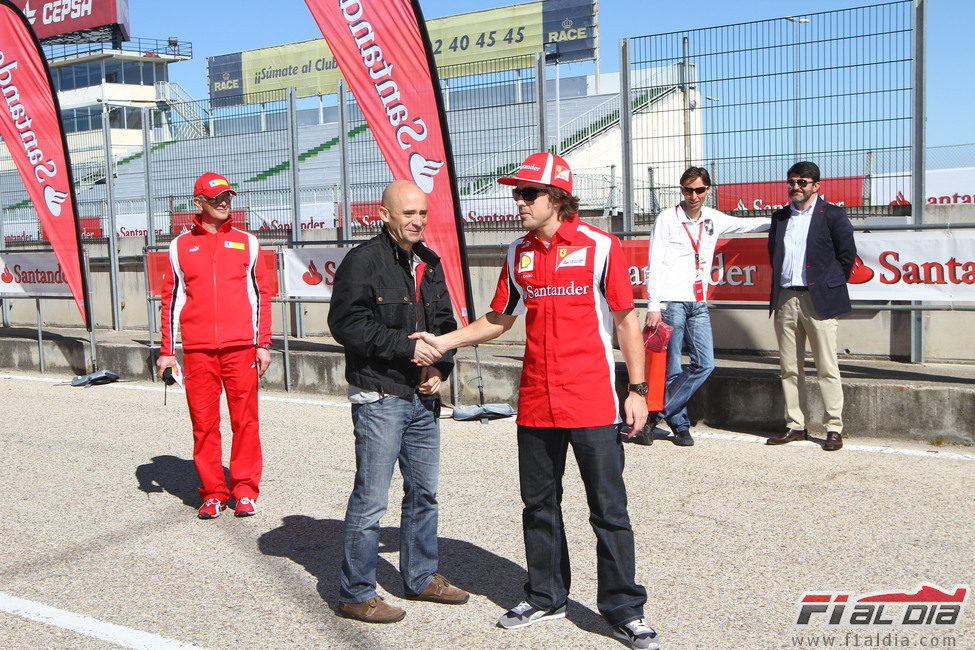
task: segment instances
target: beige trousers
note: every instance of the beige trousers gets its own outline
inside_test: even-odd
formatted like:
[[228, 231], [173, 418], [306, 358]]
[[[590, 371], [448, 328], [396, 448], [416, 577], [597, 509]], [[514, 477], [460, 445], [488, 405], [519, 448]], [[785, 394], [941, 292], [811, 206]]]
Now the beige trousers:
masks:
[[783, 288], [780, 292], [774, 318], [774, 324], [780, 355], [781, 382], [785, 400], [785, 418], [789, 429], [802, 430], [806, 428], [807, 401], [807, 388], [804, 369], [806, 339], [808, 338], [815, 364], [826, 415], [824, 422], [827, 430], [842, 433], [843, 394], [837, 355], [837, 319], [817, 319], [810, 294], [806, 291], [799, 291]]

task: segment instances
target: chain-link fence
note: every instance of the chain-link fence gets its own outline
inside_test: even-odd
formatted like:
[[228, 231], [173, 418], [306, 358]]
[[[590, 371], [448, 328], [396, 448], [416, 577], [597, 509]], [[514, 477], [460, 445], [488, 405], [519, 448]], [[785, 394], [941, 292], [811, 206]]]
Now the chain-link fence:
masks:
[[826, 199], [851, 205], [869, 205], [890, 202], [888, 188], [909, 185], [911, 175], [913, 2], [908, 0], [865, 7], [631, 38], [629, 54], [632, 104], [634, 213], [647, 215], [680, 200], [677, 184], [682, 171], [692, 165], [708, 167], [718, 188], [712, 197], [720, 210], [762, 209], [787, 201], [781, 186], [766, 184], [784, 179], [787, 168], [800, 159], [815, 161], [822, 169]]

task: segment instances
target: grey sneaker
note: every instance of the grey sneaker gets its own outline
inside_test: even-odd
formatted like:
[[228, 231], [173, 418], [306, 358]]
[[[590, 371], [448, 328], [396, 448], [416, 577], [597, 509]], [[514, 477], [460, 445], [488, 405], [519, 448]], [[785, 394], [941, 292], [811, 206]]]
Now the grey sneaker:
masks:
[[498, 621], [498, 626], [507, 629], [515, 629], [525, 627], [541, 621], [564, 618], [566, 614], [566, 605], [552, 610], [543, 610], [535, 607], [526, 601], [523, 601], [505, 613]]
[[649, 626], [644, 618], [639, 618], [617, 626], [613, 626], [613, 633], [616, 638], [628, 644], [631, 649], [640, 650], [659, 650], [659, 645], [656, 632]]

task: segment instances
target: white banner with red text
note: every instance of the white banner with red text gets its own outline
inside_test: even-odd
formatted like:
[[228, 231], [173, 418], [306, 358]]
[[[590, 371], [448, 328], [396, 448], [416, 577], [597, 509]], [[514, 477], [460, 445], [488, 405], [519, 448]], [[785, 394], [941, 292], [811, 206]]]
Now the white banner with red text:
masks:
[[312, 247], [300, 248], [283, 250], [283, 268], [284, 292], [288, 297], [303, 298], [331, 298], [336, 269], [350, 248]]
[[41, 296], [57, 296], [72, 297], [72, 292], [58, 259], [53, 252], [18, 252], [2, 251], [0, 255], [0, 294], [21, 295], [26, 297]]
[[[851, 300], [877, 300], [975, 301], [975, 231], [965, 230], [912, 232], [856, 233], [855, 238], [858, 253], [848, 284]], [[708, 292], [708, 300], [742, 302], [764, 302], [769, 299], [772, 277], [765, 237], [719, 239], [711, 272], [712, 284]], [[623, 242], [635, 298], [645, 300], [648, 244], [646, 240]]]

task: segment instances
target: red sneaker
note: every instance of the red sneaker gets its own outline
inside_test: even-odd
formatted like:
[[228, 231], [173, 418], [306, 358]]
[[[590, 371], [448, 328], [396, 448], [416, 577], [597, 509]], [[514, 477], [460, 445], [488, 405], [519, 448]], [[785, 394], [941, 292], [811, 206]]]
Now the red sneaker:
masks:
[[256, 501], [248, 497], [243, 497], [237, 500], [234, 515], [237, 517], [242, 517], [253, 516], [256, 512]]
[[228, 506], [223, 502], [216, 498], [210, 498], [205, 500], [203, 504], [199, 509], [198, 514], [198, 518], [203, 519], [213, 519], [219, 517], [222, 511]]

